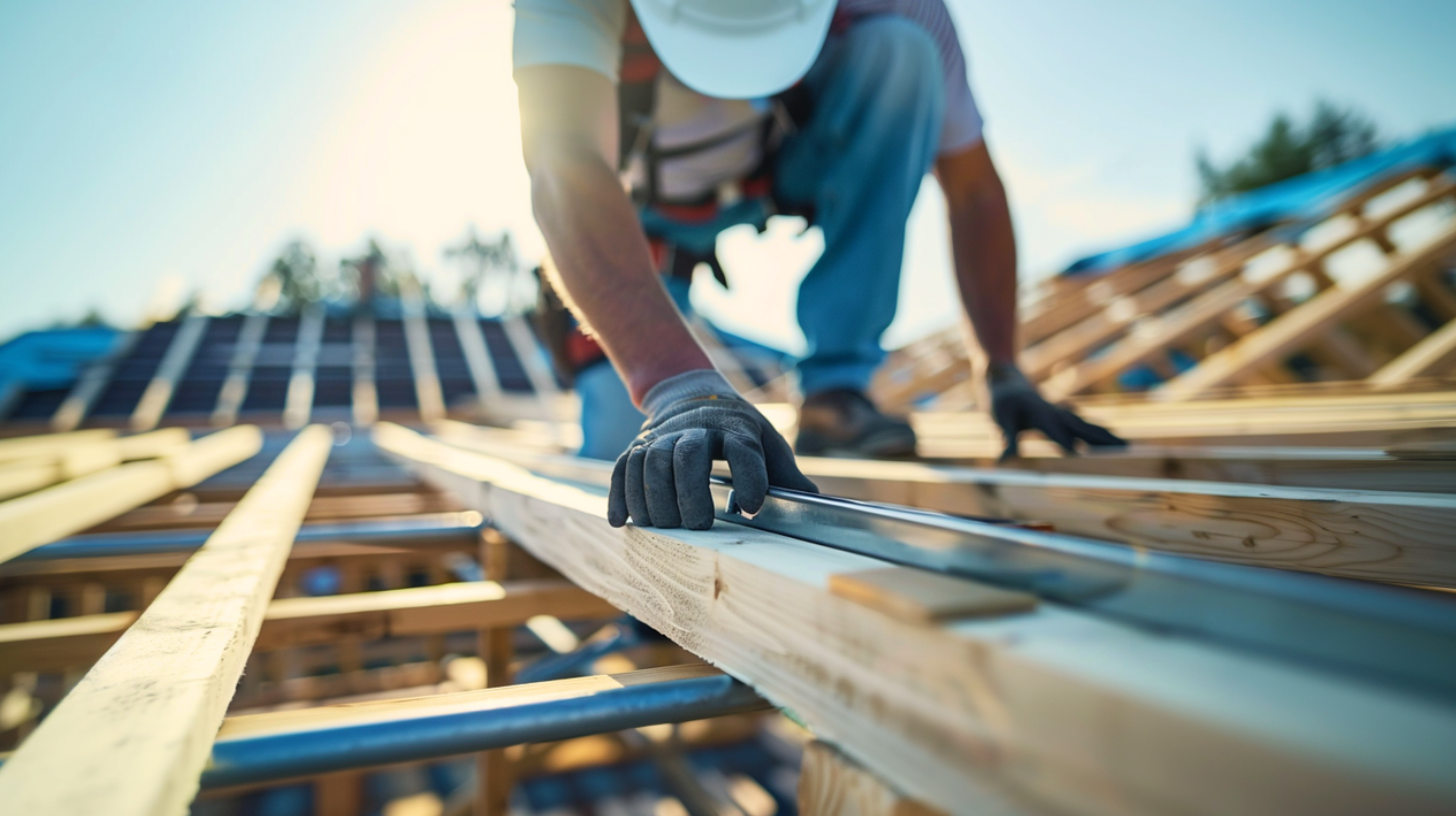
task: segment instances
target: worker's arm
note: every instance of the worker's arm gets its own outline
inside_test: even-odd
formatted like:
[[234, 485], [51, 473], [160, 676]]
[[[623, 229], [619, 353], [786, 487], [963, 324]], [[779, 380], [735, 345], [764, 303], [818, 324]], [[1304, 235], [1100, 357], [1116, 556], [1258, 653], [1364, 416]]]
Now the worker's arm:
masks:
[[608, 519], [615, 526], [624, 525], [628, 516], [642, 526], [707, 528], [714, 520], [708, 481], [714, 459], [728, 460], [739, 502], [749, 513], [759, 510], [770, 484], [807, 491], [816, 489], [797, 469], [789, 446], [755, 408], [740, 398], [718, 373], [685, 324], [652, 266], [648, 244], [632, 205], [614, 170], [618, 151], [617, 90], [605, 76], [583, 68], [553, 65], [522, 68], [515, 73], [520, 102], [524, 159], [531, 177], [534, 213], [554, 261], [555, 286], [579, 319], [591, 330], [628, 387], [633, 400], [649, 417], [643, 431], [616, 462], [609, 496]]
[[988, 358], [987, 381], [992, 416], [1005, 434], [1007, 445], [1003, 458], [1017, 455], [1020, 432], [1037, 429], [1071, 453], [1079, 439], [1093, 445], [1120, 445], [1126, 443], [1103, 428], [1087, 423], [1070, 411], [1048, 403], [1016, 366], [1017, 292], [1017, 260], [1014, 234], [1005, 190], [983, 140], [963, 150], [938, 158], [935, 171], [947, 201], [956, 278], [962, 300], [979, 342]]
[[576, 66], [539, 66], [517, 70], [524, 158], [531, 178], [533, 209], [553, 259], [563, 297], [590, 329], [624, 380], [635, 403], [640, 406], [647, 391], [662, 380], [689, 371], [714, 368], [682, 320], [653, 267], [648, 244], [631, 203], [615, 172], [618, 136], [616, 89], [604, 75]]

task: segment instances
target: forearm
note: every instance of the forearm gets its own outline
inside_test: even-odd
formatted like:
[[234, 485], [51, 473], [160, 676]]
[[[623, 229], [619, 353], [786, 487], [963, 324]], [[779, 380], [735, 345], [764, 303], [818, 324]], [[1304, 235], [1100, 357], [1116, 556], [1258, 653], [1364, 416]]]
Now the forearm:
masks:
[[1016, 355], [1017, 301], [1017, 264], [1015, 240], [1007, 199], [998, 179], [992, 184], [967, 195], [948, 198], [951, 237], [956, 278], [962, 301], [973, 326], [977, 339], [993, 365], [1015, 364]]
[[550, 250], [564, 296], [592, 331], [625, 382], [636, 404], [659, 381], [686, 371], [712, 368], [712, 364], [685, 325], [652, 266], [650, 252], [635, 213], [616, 176], [600, 157], [583, 150], [540, 150], [532, 164], [532, 199], [536, 218]]

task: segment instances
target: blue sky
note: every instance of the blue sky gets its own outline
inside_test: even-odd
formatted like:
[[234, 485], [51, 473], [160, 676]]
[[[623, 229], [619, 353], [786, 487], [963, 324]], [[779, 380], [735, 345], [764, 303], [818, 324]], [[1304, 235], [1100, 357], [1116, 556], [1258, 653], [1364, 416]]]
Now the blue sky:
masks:
[[[330, 263], [374, 233], [408, 253], [423, 273], [447, 285], [453, 273], [438, 252], [473, 223], [486, 233], [509, 226], [530, 255], [539, 253], [520, 162], [509, 61], [510, 7], [504, 0], [314, 0], [308, 3], [79, 2], [11, 0], [0, 5], [0, 337], [95, 307], [124, 326], [194, 290], [217, 310], [246, 305], [252, 283], [288, 238], [310, 239]], [[1456, 2], [1107, 2], [949, 0], [971, 60], [971, 82], [988, 121], [988, 140], [1010, 186], [1026, 276], [1045, 274], [1078, 256], [1171, 226], [1187, 215], [1196, 192], [1192, 155], [1200, 145], [1220, 159], [1234, 155], [1280, 108], [1305, 113], [1317, 96], [1360, 107], [1391, 137], [1456, 123], [1456, 48]], [[736, 287], [726, 295], [706, 285], [694, 295], [701, 306], [731, 328], [793, 347], [792, 292], [816, 252], [816, 239], [778, 228], [763, 238], [740, 233], [726, 238], [723, 253]], [[912, 218], [900, 317], [886, 340], [893, 344], [955, 319], [943, 214], [931, 181]]]

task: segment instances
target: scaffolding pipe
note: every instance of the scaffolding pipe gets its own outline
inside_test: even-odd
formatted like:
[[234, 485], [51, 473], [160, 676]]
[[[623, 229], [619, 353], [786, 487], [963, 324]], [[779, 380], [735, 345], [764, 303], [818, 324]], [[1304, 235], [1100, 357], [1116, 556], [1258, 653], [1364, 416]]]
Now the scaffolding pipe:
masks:
[[468, 692], [474, 702], [424, 707], [412, 715], [381, 716], [359, 705], [329, 720], [280, 718], [276, 726], [243, 729], [244, 733], [231, 736], [226, 725], [213, 747], [211, 761], [201, 780], [203, 789], [258, 783], [403, 762], [420, 761], [530, 743], [551, 742], [664, 723], [674, 723], [769, 709], [770, 705], [746, 685], [716, 671], [710, 675], [626, 681], [633, 675], [617, 675], [611, 687], [568, 696], [583, 681], [571, 680], [502, 688], [508, 695]]

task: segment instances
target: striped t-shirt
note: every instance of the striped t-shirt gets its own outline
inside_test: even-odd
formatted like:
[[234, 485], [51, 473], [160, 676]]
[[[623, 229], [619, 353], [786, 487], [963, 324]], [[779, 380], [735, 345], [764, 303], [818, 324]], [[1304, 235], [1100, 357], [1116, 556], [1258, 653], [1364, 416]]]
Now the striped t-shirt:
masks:
[[[597, 71], [615, 83], [621, 58], [621, 39], [627, 18], [628, 0], [515, 0], [516, 15], [513, 62], [515, 69], [543, 65], [570, 65]], [[946, 101], [939, 151], [943, 155], [955, 153], [981, 140], [982, 120], [968, 83], [966, 60], [944, 0], [839, 0], [833, 29], [853, 24], [854, 20], [866, 16], [888, 14], [902, 16], [922, 26], [937, 44], [944, 72]]]

